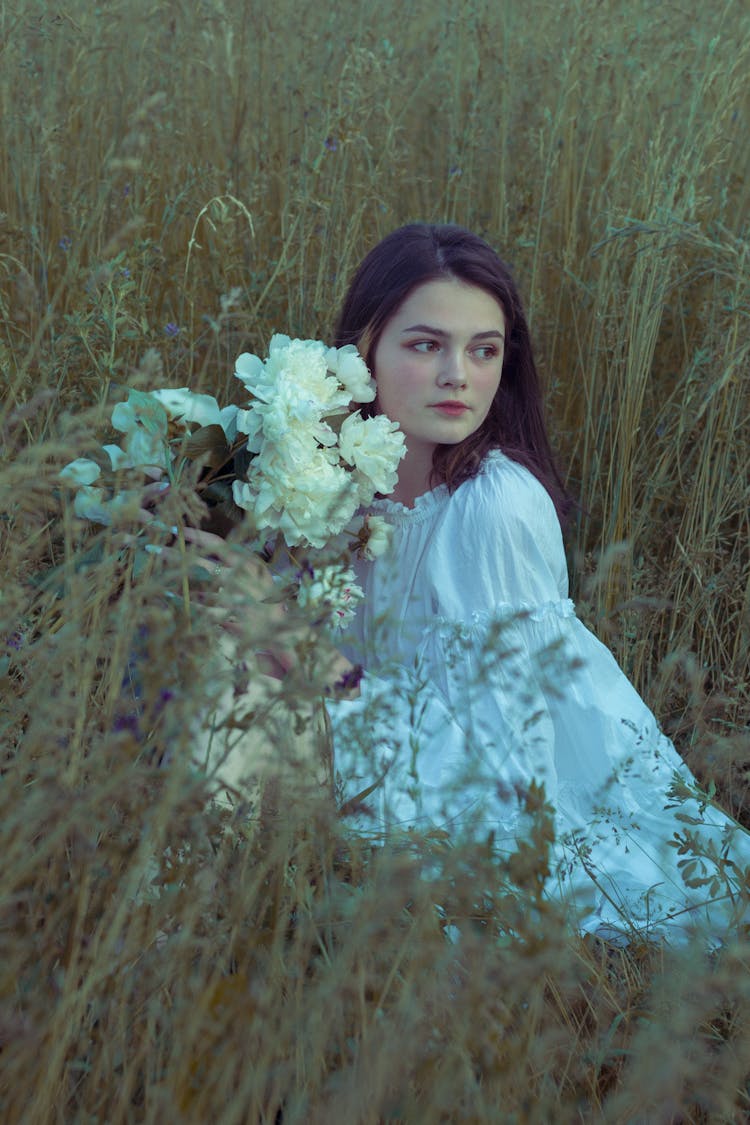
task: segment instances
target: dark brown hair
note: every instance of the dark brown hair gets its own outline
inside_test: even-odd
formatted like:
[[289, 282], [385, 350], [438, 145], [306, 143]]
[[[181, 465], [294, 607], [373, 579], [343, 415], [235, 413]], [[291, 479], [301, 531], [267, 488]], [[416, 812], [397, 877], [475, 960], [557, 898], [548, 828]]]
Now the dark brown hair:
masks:
[[476, 235], [458, 226], [415, 223], [397, 229], [371, 250], [360, 265], [350, 285], [337, 323], [335, 345], [356, 344], [371, 371], [377, 344], [388, 321], [415, 288], [429, 281], [452, 278], [483, 289], [500, 303], [506, 319], [506, 337], [501, 382], [483, 426], [457, 445], [438, 445], [433, 456], [432, 484], [445, 483], [451, 491], [465, 480], [476, 475], [489, 449], [500, 448], [507, 456], [529, 469], [551, 495], [561, 524], [572, 506], [551, 450], [545, 424], [542, 390], [534, 361], [529, 330], [517, 287], [509, 270], [489, 244]]

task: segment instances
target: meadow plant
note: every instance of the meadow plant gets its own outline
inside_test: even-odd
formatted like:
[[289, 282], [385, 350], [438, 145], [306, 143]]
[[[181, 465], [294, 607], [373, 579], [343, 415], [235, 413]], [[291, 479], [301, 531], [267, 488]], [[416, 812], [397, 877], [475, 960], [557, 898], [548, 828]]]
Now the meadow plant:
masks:
[[[381, 843], [351, 829], [338, 811], [321, 697], [330, 689], [336, 651], [303, 605], [282, 613], [247, 549], [252, 534], [238, 526], [219, 561], [232, 572], [220, 591], [181, 532], [169, 554], [132, 552], [138, 521], [98, 528], [77, 519], [59, 469], [120, 436], [110, 427], [112, 407], [131, 391], [180, 386], [240, 404], [233, 363], [241, 352], [265, 354], [273, 332], [327, 340], [353, 267], [384, 233], [411, 219], [458, 222], [484, 235], [512, 263], [526, 295], [557, 441], [581, 510], [568, 534], [575, 598], [716, 800], [750, 826], [750, 415], [749, 120], [750, 17], [740, 0], [689, 11], [673, 6], [564, 3], [445, 3], [258, 7], [229, 0], [189, 5], [0, 3], [0, 493], [0, 631], [2, 866], [0, 881], [0, 1115], [4, 1121], [418, 1122], [743, 1122], [750, 1112], [750, 945], [739, 930], [717, 951], [634, 940], [624, 949], [577, 935], [543, 890], [552, 827], [543, 792], [528, 792], [529, 841], [501, 860], [491, 842], [413, 831]], [[158, 503], [162, 527], [201, 526], [207, 512], [190, 473]], [[295, 652], [297, 664], [281, 686], [258, 674], [251, 653], [274, 645]], [[248, 766], [227, 776], [221, 769], [238, 747]]]

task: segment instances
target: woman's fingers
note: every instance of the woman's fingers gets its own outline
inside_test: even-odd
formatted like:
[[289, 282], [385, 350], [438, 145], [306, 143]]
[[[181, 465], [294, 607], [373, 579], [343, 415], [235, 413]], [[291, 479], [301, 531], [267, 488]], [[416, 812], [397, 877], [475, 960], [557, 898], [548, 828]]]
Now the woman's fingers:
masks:
[[160, 480], [144, 486], [141, 491], [142, 498], [145, 504], [162, 498], [169, 490], [170, 486], [168, 481]]
[[224, 558], [227, 553], [227, 541], [217, 534], [189, 526], [183, 528], [185, 540], [205, 551], [210, 554], [214, 554]]

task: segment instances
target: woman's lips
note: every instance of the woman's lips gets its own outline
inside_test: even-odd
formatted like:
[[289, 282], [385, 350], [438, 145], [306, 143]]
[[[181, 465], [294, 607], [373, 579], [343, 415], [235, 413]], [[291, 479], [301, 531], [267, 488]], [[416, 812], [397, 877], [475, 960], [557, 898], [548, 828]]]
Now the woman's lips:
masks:
[[457, 417], [461, 415], [470, 408], [466, 405], [461, 403], [443, 402], [443, 403], [432, 404], [432, 408], [440, 412], [449, 416]]

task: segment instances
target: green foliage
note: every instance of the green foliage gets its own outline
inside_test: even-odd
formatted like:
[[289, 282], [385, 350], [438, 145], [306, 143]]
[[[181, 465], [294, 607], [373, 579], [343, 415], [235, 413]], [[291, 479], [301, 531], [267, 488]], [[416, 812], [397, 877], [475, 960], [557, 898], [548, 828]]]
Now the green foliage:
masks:
[[[489, 2], [356, 5], [205, 3], [146, 6], [134, 1], [60, 9], [25, 0], [0, 6], [0, 428], [4, 453], [0, 476], [0, 709], [3, 872], [0, 878], [0, 1108], [6, 1121], [416, 1122], [745, 1121], [750, 1111], [748, 942], [733, 934], [719, 955], [633, 944], [624, 952], [575, 935], [541, 893], [551, 824], [542, 794], [531, 794], [535, 832], [504, 865], [487, 845], [412, 834], [383, 848], [352, 836], [337, 816], [319, 702], [335, 657], [309, 622], [280, 610], [261, 572], [244, 568], [238, 528], [220, 561], [232, 571], [221, 592], [210, 574], [195, 582], [198, 551], [168, 529], [205, 518], [190, 475], [164, 499], [149, 544], [172, 553], [134, 553], [125, 528], [92, 530], [74, 519], [57, 470], [102, 444], [114, 400], [167, 383], [231, 398], [236, 354], [263, 351], [273, 331], [327, 338], [353, 266], [381, 235], [411, 218], [458, 221], [484, 234], [514, 266], [530, 310], [559, 450], [583, 509], [568, 538], [578, 609], [614, 651], [718, 802], [747, 821], [750, 570], [748, 144], [750, 21], [741, 0], [690, 12], [671, 5]], [[286, 647], [299, 655], [299, 667], [274, 691], [253, 664], [253, 651]], [[690, 879], [708, 879], [688, 824], [679, 846]], [[221, 771], [237, 746], [250, 756], [244, 784]], [[201, 462], [223, 450], [185, 449]], [[203, 747], [213, 714], [216, 742]]]

